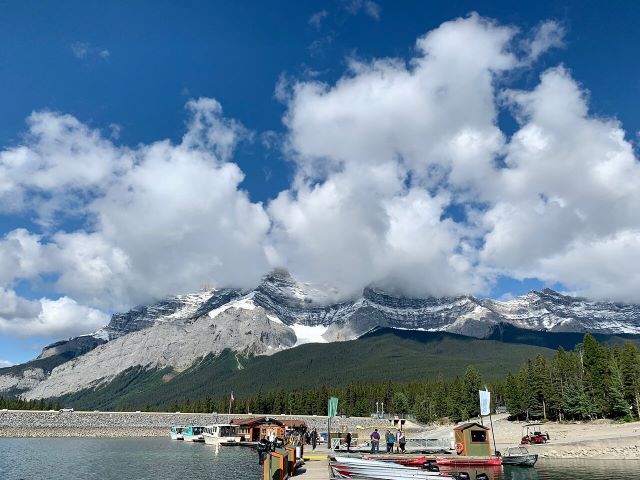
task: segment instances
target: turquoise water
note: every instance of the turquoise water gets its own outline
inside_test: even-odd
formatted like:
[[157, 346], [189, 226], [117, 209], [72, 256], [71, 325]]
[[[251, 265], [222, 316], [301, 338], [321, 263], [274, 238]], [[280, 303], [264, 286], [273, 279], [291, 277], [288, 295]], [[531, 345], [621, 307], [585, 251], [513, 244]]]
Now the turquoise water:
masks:
[[[222, 447], [217, 450], [212, 446], [174, 441], [164, 438], [108, 439], [82, 438], [60, 439], [34, 439], [0, 438], [0, 480], [118, 480], [129, 479], [144, 480], [183, 479], [196, 480], [213, 479], [236, 480], [261, 480], [261, 470], [257, 462], [257, 455], [253, 449], [238, 447]], [[606, 480], [611, 479], [640, 480], [640, 461], [554, 460], [541, 460], [535, 468], [507, 467], [486, 470], [492, 480]], [[467, 469], [473, 478], [477, 470]]]
[[0, 438], [0, 480], [7, 480], [116, 480], [131, 479], [140, 480], [187, 479], [191, 480], [212, 479], [239, 480], [261, 480], [262, 476], [257, 455], [253, 449], [241, 447], [219, 448], [217, 454], [215, 447], [207, 445], [172, 441], [167, 438], [105, 439], [75, 438], [71, 439], [19, 438]]

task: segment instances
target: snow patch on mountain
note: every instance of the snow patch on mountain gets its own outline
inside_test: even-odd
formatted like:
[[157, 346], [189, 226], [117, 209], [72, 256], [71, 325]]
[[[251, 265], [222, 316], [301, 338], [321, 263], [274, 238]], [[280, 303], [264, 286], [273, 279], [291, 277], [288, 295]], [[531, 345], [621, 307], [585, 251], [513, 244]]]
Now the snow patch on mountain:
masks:
[[290, 327], [295, 333], [297, 340], [294, 346], [310, 343], [329, 343], [323, 336], [329, 327], [321, 325], [310, 326], [299, 324], [295, 324]]

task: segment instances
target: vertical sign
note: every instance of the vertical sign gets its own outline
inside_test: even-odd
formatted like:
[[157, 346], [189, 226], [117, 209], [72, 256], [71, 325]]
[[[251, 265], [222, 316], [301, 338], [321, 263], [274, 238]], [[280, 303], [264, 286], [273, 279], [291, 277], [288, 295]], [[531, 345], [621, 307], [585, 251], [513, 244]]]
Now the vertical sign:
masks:
[[490, 392], [486, 390], [480, 390], [479, 392], [480, 406], [480, 415], [482, 416], [489, 415], [490, 413]]

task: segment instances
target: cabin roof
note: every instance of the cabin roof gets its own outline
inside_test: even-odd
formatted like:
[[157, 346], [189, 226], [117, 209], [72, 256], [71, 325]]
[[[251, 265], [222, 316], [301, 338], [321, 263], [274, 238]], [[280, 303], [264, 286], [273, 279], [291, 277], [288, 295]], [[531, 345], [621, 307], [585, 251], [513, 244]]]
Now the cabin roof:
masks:
[[306, 427], [306, 423], [304, 421], [298, 420], [288, 419], [284, 419], [286, 420], [281, 420], [282, 424], [290, 428], [297, 428]]
[[488, 431], [490, 428], [484, 426], [476, 422], [468, 422], [454, 427], [454, 430], [462, 431], [472, 427], [477, 427]]
[[246, 426], [264, 424], [274, 424], [284, 426], [283, 422], [272, 417], [252, 417], [250, 418], [239, 418], [231, 420], [231, 424], [241, 426]]

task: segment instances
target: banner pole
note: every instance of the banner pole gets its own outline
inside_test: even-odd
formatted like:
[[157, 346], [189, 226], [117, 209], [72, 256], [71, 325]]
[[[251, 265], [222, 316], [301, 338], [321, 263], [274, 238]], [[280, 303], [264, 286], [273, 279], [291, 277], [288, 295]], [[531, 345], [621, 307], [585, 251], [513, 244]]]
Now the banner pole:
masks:
[[497, 457], [497, 447], [495, 441], [495, 434], [493, 428], [491, 412], [491, 410], [490, 409], [489, 414], [490, 423], [492, 434], [494, 448], [494, 452]]

